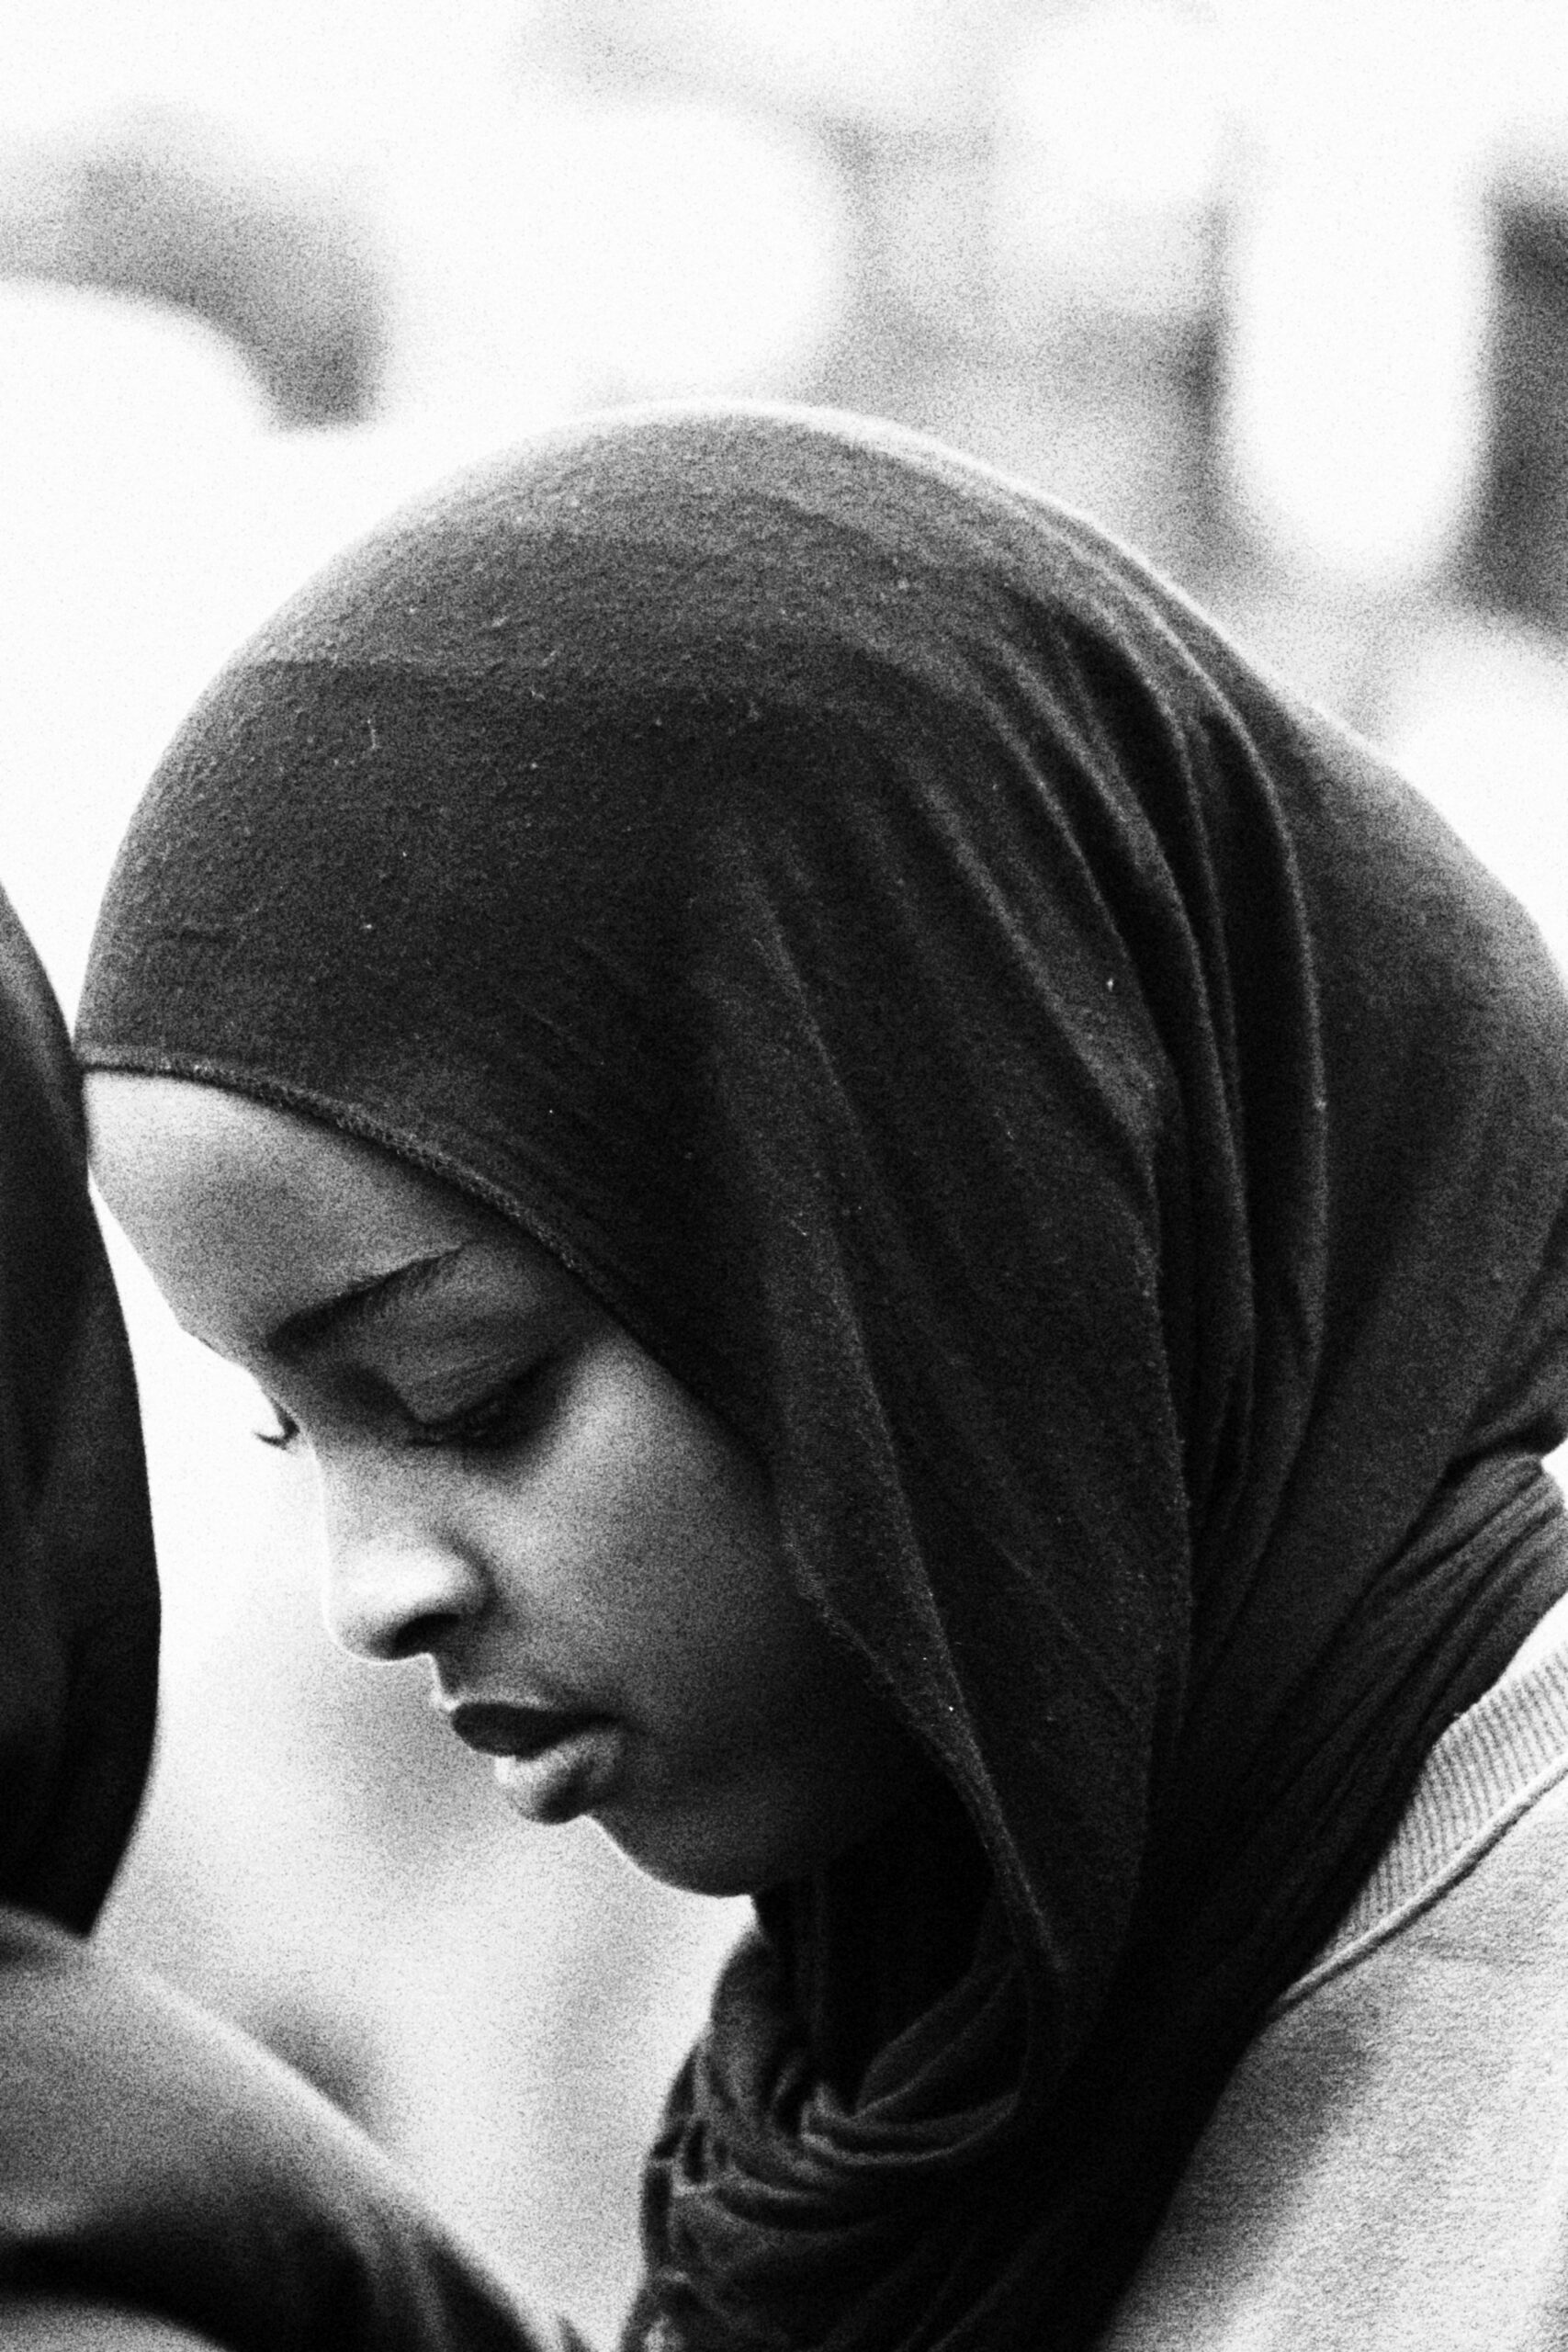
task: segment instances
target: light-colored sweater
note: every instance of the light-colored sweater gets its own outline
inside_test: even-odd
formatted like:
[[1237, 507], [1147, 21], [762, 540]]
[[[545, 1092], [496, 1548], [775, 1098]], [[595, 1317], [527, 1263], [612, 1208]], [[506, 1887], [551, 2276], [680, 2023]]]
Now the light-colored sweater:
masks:
[[1280, 2001], [1228, 2085], [1156, 2240], [1101, 2345], [1101, 2352], [1559, 2352], [1568, 2349], [1568, 1602], [1560, 1602], [1494, 1688], [1453, 1724], [1434, 1750], [1393, 1841], [1326, 1951]]

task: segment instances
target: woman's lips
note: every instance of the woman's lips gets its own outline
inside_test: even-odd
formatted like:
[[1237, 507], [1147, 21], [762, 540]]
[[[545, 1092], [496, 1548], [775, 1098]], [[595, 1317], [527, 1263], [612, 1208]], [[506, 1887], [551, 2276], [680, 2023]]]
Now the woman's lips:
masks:
[[468, 1702], [451, 1708], [448, 1718], [454, 1731], [469, 1746], [494, 1758], [495, 1781], [509, 1804], [525, 1819], [543, 1824], [559, 1824], [592, 1810], [607, 1799], [619, 1770], [624, 1743], [622, 1728], [614, 1718], [584, 1712], [523, 1706], [503, 1702]]

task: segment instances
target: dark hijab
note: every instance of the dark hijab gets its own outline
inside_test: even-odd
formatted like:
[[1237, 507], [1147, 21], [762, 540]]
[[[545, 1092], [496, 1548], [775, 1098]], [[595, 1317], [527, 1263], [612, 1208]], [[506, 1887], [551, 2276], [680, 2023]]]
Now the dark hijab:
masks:
[[98, 933], [79, 1034], [90, 1064], [209, 1080], [314, 1115], [446, 1178], [535, 1233], [767, 1464], [792, 1572], [900, 1713], [934, 1770], [902, 1818], [813, 1883], [770, 1892], [673, 2094], [646, 2195], [649, 2278], [628, 2340], [647, 2346], [1035, 2347], [1085, 2344], [1131, 2271], [1230, 2066], [1369, 1871], [1429, 1748], [1568, 1581], [1557, 1498], [1539, 1458], [1564, 1436], [1568, 1374], [1568, 1008], [1521, 910], [1365, 747], [1252, 668], [1179, 596], [1080, 519], [924, 441], [830, 417], [694, 409], [592, 421], [474, 472], [390, 523], [308, 586], [221, 675], [164, 760], [124, 848]]

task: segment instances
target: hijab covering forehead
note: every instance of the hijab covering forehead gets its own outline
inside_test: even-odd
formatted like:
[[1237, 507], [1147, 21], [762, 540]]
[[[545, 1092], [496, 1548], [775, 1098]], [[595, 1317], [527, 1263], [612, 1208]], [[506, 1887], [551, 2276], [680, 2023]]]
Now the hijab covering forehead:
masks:
[[[649, 2282], [632, 2337], [656, 2345], [1005, 2346], [1083, 2343], [1136, 2257], [1227, 2069], [1371, 1868], [1431, 1741], [1495, 1674], [1564, 1578], [1555, 1494], [1539, 1462], [1566, 1430], [1568, 1012], [1546, 953], [1518, 909], [1365, 747], [1250, 669], [1180, 598], [1078, 518], [931, 443], [850, 421], [783, 412], [671, 410], [590, 421], [474, 473], [392, 522], [306, 588], [220, 678], [165, 758], [124, 847], [97, 934], [79, 1038], [90, 1064], [207, 1079], [318, 1116], [451, 1179], [530, 1228], [767, 1461], [792, 1571], [893, 1698], [979, 1831], [1006, 1908], [955, 1959], [909, 1832], [763, 1905], [671, 2104], [649, 2180]], [[908, 1975], [928, 1943], [959, 1982], [880, 2005], [874, 1977]], [[835, 2051], [835, 2004], [854, 1982], [863, 2027], [853, 2064]]]
[[130, 1837], [149, 1765], [155, 1709], [158, 1598], [134, 1384], [123, 1326], [88, 1193], [78, 1081], [66, 1034], [43, 972], [6, 899], [0, 894], [0, 1901], [41, 1913], [79, 1933], [91, 1927]]

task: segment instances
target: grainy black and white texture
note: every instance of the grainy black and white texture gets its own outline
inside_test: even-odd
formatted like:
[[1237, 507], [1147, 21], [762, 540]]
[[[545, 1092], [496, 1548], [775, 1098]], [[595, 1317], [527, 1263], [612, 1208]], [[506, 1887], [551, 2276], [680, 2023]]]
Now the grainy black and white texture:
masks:
[[443, 2232], [366, 2137], [274, 2058], [147, 1979], [98, 1959], [86, 1938], [130, 1838], [152, 1751], [157, 1680], [158, 1591], [130, 1355], [88, 1191], [78, 1078], [58, 1008], [9, 904], [0, 898], [0, 1577], [5, 1604], [0, 1691], [0, 2338], [48, 2319], [54, 2342], [104, 2340], [111, 2311], [170, 2324], [233, 2352], [540, 2352], [546, 2341], [481, 2263]]
[[903, 1714], [942, 1790], [818, 1882], [769, 1894], [673, 2098], [649, 2172], [639, 2344], [904, 2351], [1083, 2345], [1138, 2258], [1197, 2132], [1269, 2003], [1325, 1939], [1384, 1844], [1427, 1752], [1568, 1581], [1561, 1508], [1540, 1460], [1568, 1430], [1568, 1005], [1523, 912], [1368, 748], [1250, 665], [1184, 600], [1079, 518], [926, 441], [821, 414], [693, 407], [590, 420], [464, 477], [348, 552], [234, 660], [167, 754], [124, 848], [99, 929], [78, 1035], [89, 1064], [216, 1081], [321, 1119], [454, 1182], [533, 1232], [765, 1463], [793, 1574]]

